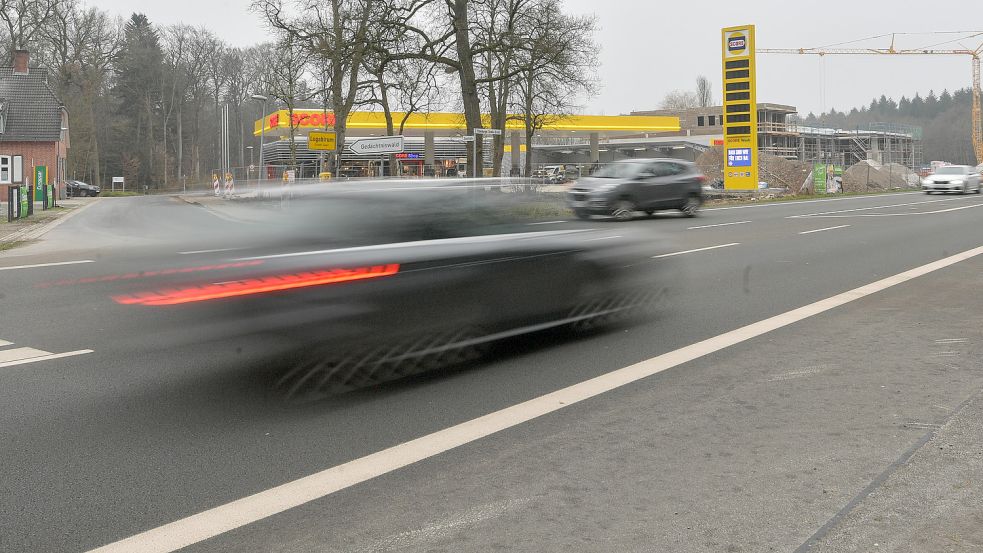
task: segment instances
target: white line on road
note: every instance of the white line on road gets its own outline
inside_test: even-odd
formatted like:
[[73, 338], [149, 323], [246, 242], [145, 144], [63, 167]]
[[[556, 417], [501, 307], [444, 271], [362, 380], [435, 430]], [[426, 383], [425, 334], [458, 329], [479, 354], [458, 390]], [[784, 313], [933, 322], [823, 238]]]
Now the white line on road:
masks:
[[342, 490], [554, 412], [737, 344], [741, 343], [911, 280], [983, 254], [983, 246], [969, 250], [769, 318], [500, 410], [286, 483], [92, 550], [89, 553], [170, 553], [327, 496]]
[[620, 238], [623, 236], [621, 235], [612, 235], [610, 236], [603, 236], [603, 237], [588, 239], [584, 241], [596, 241], [613, 239]]
[[839, 229], [849, 227], [852, 225], [840, 225], [838, 226], [829, 227], [800, 232], [798, 234], [802, 235], [807, 234], [822, 232], [826, 231]]
[[903, 217], [944, 213], [976, 208], [983, 207], [983, 203], [976, 203], [974, 204], [951, 208], [934, 210], [935, 211], [926, 211], [899, 213], [885, 213], [871, 214], [871, 213], [847, 215], [838, 214], [832, 214], [828, 215], [822, 214], [801, 218], [857, 218], [861, 217], [868, 218]]
[[869, 199], [875, 199], [887, 196], [899, 196], [917, 194], [922, 194], [922, 192], [904, 192], [893, 194], [877, 194], [853, 196], [812, 200], [798, 200], [762, 203], [750, 205], [726, 206], [721, 207], [705, 208], [701, 211], [711, 211], [741, 209], [760, 208], [784, 206], [793, 206], [806, 204], [856, 200]]
[[741, 244], [739, 243], [728, 243], [730, 244], [725, 244], [701, 248], [676, 252], [665, 254], [658, 255], [651, 257], [654, 259], [663, 258], [705, 251], [734, 246]]
[[189, 255], [209, 253], [215, 253], [233, 251], [237, 251], [245, 249], [241, 247], [234, 248], [228, 248], [210, 249], [202, 250], [188, 251], [176, 252], [180, 255]]
[[568, 221], [562, 220], [558, 220], [556, 221], [536, 222], [526, 224], [529, 226], [545, 225], [554, 224], [566, 223]]
[[965, 198], [947, 198], [945, 199], [939, 199], [897, 204], [892, 204], [849, 209], [831, 211], [807, 214], [787, 216], [786, 219], [804, 218], [856, 212], [895, 208], [900, 207], [915, 206], [943, 202], [957, 201]]
[[48, 355], [51, 353], [49, 352], [28, 347], [22, 347], [6, 350], [0, 350], [0, 363]]
[[751, 223], [751, 221], [739, 221], [737, 222], [722, 223], [716, 224], [702, 225], [700, 226], [688, 227], [687, 230], [692, 230], [710, 228], [727, 226], [744, 224]]
[[4, 347], [10, 345], [14, 344], [13, 343], [5, 340], [0, 339], [0, 347]]
[[87, 349], [54, 354], [53, 354], [10, 361], [0, 363], [0, 368], [30, 363], [45, 361], [93, 353], [93, 350]]
[[41, 264], [23, 265], [16, 266], [0, 267], [0, 271], [23, 269], [38, 268], [57, 266], [91, 263], [96, 262], [93, 260], [79, 260], [77, 261], [58, 262]]

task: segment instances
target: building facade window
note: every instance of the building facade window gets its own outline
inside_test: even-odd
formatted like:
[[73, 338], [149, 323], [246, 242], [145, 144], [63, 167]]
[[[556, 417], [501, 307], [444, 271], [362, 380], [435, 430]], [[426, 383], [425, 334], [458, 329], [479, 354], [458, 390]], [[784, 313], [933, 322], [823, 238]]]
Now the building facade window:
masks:
[[0, 156], [0, 184], [12, 184], [12, 156]]
[[700, 128], [701, 127], [705, 126], [705, 117], [703, 116], [698, 116], [697, 119], [697, 124]]
[[715, 115], [709, 115], [708, 118], [708, 126], [715, 126], [716, 124], [716, 120]]

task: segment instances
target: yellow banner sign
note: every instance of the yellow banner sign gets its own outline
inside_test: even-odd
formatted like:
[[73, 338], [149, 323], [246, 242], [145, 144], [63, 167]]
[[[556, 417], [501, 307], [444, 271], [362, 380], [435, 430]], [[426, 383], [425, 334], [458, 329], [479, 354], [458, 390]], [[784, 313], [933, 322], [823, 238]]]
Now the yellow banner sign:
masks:
[[722, 28], [723, 103], [724, 133], [724, 189], [753, 190], [758, 188], [758, 129], [756, 95], [755, 52], [754, 25]]
[[331, 151], [337, 151], [337, 140], [335, 132], [325, 132], [311, 131], [308, 136], [308, 150]]

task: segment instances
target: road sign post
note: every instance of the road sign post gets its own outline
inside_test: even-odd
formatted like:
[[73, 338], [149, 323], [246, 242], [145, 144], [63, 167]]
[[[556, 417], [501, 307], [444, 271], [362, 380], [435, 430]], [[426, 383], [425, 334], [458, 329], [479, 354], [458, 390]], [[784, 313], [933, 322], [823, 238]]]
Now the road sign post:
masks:
[[724, 149], [724, 188], [730, 190], [756, 190], [758, 186], [758, 150], [755, 59], [755, 29], [753, 25], [722, 28], [723, 103]]
[[474, 163], [474, 177], [478, 178], [478, 169], [479, 165], [483, 166], [483, 160], [477, 160], [477, 144], [478, 136], [482, 136], [482, 145], [483, 143], [483, 136], [488, 135], [498, 136], [503, 134], [501, 129], [496, 129], [474, 128], [475, 142], [473, 151]]

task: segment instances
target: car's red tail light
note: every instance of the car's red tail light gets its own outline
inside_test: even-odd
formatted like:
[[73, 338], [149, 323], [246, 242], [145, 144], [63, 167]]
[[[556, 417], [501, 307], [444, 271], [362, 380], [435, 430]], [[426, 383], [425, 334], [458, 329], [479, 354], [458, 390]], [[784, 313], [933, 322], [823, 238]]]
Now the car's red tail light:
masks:
[[390, 276], [399, 273], [400, 264], [379, 265], [379, 266], [288, 274], [246, 279], [202, 286], [164, 290], [128, 295], [114, 296], [112, 300], [124, 305], [164, 306], [259, 294]]

